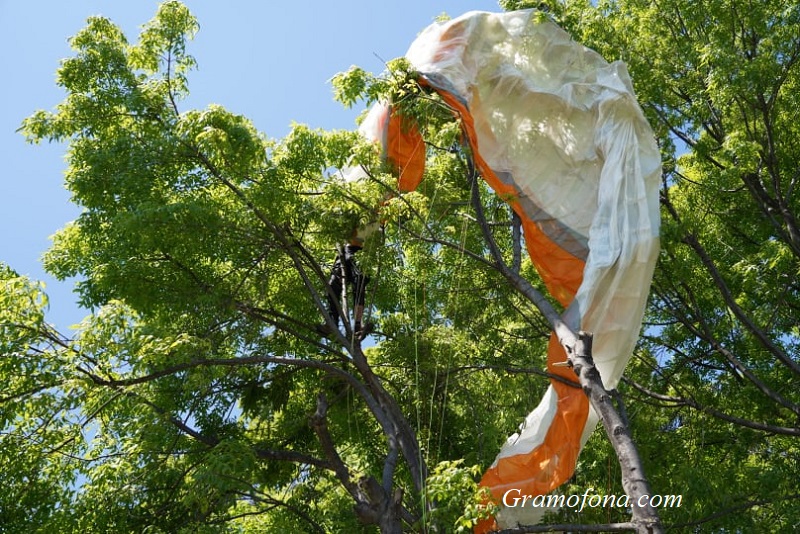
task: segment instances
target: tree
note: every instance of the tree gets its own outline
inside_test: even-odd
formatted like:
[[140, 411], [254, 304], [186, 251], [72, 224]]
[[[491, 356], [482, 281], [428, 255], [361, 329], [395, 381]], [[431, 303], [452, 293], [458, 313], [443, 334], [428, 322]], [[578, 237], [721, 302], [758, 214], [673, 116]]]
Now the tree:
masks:
[[[355, 222], [370, 220], [392, 181], [374, 149], [349, 132], [318, 132], [299, 125], [281, 142], [265, 138], [248, 120], [214, 105], [205, 110], [180, 110], [194, 61], [185, 48], [198, 25], [182, 4], [167, 1], [132, 45], [109, 19], [93, 18], [71, 41], [77, 55], [61, 64], [57, 79], [68, 95], [55, 112], [36, 112], [21, 129], [30, 141], [55, 140], [69, 143], [67, 186], [84, 212], [58, 234], [44, 262], [49, 271], [62, 278], [77, 276], [81, 304], [94, 310], [73, 339], [64, 338], [44, 323], [41, 289], [6, 268], [3, 375], [9, 385], [3, 405], [3, 449], [22, 466], [9, 476], [8, 530], [83, 531], [354, 531], [424, 529], [455, 520], [468, 527], [479, 508], [477, 501], [466, 515], [455, 492], [475, 488], [474, 465], [486, 465], [507, 432], [545, 386], [532, 378], [542, 371], [512, 364], [537, 358], [548, 328], [479, 256], [486, 243], [462, 206], [471, 189], [461, 158], [447, 150], [433, 150], [428, 189], [393, 200], [383, 211], [387, 219], [386, 242], [367, 247], [361, 266], [375, 275], [369, 299], [383, 341], [366, 349], [353, 338], [350, 324], [331, 341], [322, 340], [315, 328], [326, 315], [325, 286], [335, 247]], [[329, 175], [330, 170], [361, 164], [374, 178], [368, 182], [347, 185]], [[25, 513], [31, 502], [14, 497], [34, 482], [43, 497], [38, 514]], [[450, 146], [457, 128], [444, 126], [428, 136], [434, 145]], [[487, 195], [486, 204], [497, 217], [509, 217], [501, 201]], [[465, 457], [467, 467], [444, 463], [426, 485], [431, 465]], [[510, 240], [510, 225], [497, 238]], [[459, 246], [442, 247], [445, 238]]]
[[[463, 154], [448, 150], [459, 129], [434, 101], [428, 101], [429, 177], [417, 193], [397, 196], [382, 210], [387, 229], [363, 250], [362, 267], [373, 276], [367, 301], [380, 335], [373, 343], [356, 343], [350, 330], [324, 341], [314, 329], [326, 317], [325, 284], [336, 244], [356, 221], [369, 221], [393, 182], [373, 148], [349, 132], [320, 132], [298, 124], [284, 140], [268, 139], [246, 119], [215, 106], [204, 110], [181, 110], [194, 60], [185, 49], [198, 24], [181, 4], [167, 1], [132, 45], [109, 20], [94, 17], [72, 41], [76, 56], [62, 63], [57, 79], [68, 95], [54, 113], [36, 112], [22, 127], [31, 142], [56, 140], [69, 142], [67, 185], [84, 213], [58, 234], [45, 266], [60, 278], [78, 276], [80, 302], [93, 310], [73, 339], [66, 339], [45, 322], [46, 297], [39, 286], [3, 266], [0, 317], [0, 373], [6, 386], [0, 407], [4, 493], [0, 496], [0, 531], [158, 532], [447, 530], [469, 526], [482, 509], [472, 498], [477, 467], [488, 465], [507, 433], [538, 400], [546, 385], [542, 362], [550, 325], [497, 271], [478, 214], [470, 206], [473, 188]], [[621, 393], [655, 492], [683, 494], [682, 507], [661, 511], [665, 522], [676, 527], [779, 531], [800, 521], [792, 504], [798, 472], [798, 285], [796, 162], [795, 153], [798, 9], [789, 3], [712, 3], [675, 2], [550, 2], [550, 15], [587, 46], [628, 63], [641, 101], [658, 133], [667, 166], [663, 191], [664, 237], [645, 336]], [[479, 205], [505, 260], [537, 287], [533, 266], [515, 253], [518, 243], [511, 215], [502, 200], [480, 188]], [[597, 432], [584, 450], [572, 487], [622, 492], [607, 439]], [[343, 102], [407, 89], [401, 77], [345, 76], [337, 87]], [[553, 521], [608, 523], [628, 520], [624, 510], [559, 511]], [[370, 181], [343, 185], [330, 172], [356, 163], [366, 167]], [[500, 2], [509, 9], [528, 2]]]

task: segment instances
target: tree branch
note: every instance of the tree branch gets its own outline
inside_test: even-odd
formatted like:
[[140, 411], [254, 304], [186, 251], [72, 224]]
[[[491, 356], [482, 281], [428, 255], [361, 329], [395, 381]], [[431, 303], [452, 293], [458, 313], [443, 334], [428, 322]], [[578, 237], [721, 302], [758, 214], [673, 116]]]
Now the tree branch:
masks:
[[646, 506], [640, 506], [641, 497], [652, 494], [644, 470], [643, 466], [627, 425], [613, 405], [612, 397], [603, 385], [599, 372], [595, 366], [591, 355], [592, 339], [591, 333], [578, 332], [578, 342], [571, 347], [566, 346], [568, 356], [585, 392], [589, 398], [592, 406], [598, 413], [607, 435], [616, 453], [622, 469], [622, 483], [626, 493], [636, 505], [632, 507], [633, 522], [637, 532], [650, 534], [663, 532], [663, 528], [657, 511], [650, 503], [648, 498]]
[[[761, 344], [781, 361], [785, 365], [795, 373], [800, 375], [800, 364], [794, 361], [778, 346], [770, 340], [766, 333], [755, 324], [741, 308], [733, 297], [730, 290], [713, 261], [695, 235], [687, 229], [683, 242], [692, 248], [708, 271], [726, 305], [743, 325], [758, 339]], [[682, 223], [681, 218], [668, 198], [662, 197], [662, 203], [676, 222]]]
[[727, 414], [717, 409], [701, 404], [694, 399], [681, 397], [674, 397], [657, 393], [627, 378], [623, 378], [624, 381], [638, 391], [654, 399], [671, 404], [675, 408], [685, 406], [707, 414], [719, 419], [739, 425], [748, 428], [774, 434], [793, 436], [800, 436], [800, 428], [785, 427], [758, 422]]
[[[344, 487], [357, 503], [357, 510], [359, 505], [365, 505], [369, 508], [369, 499], [361, 491], [358, 486], [353, 480], [350, 472], [348, 468], [337, 451], [327, 425], [327, 416], [328, 404], [324, 394], [320, 394], [317, 399], [317, 407], [315, 412], [310, 418], [310, 424], [317, 436], [323, 452], [327, 458], [336, 476]], [[372, 517], [369, 522], [375, 521]]]
[[[379, 525], [382, 532], [400, 532], [400, 525], [402, 518], [410, 515], [403, 512], [401, 502], [402, 492], [399, 488], [392, 492], [393, 480], [393, 469], [387, 474], [384, 470], [384, 485], [379, 484], [371, 475], [363, 476], [356, 482], [351, 478], [351, 474], [335, 447], [327, 425], [327, 413], [328, 405], [324, 394], [319, 394], [317, 401], [317, 408], [310, 421], [325, 454], [332, 466], [337, 477], [356, 502], [354, 509], [362, 523]], [[389, 457], [397, 458], [397, 448], [391, 436]]]
[[777, 501], [800, 499], [800, 494], [797, 493], [773, 499], [756, 499], [744, 502], [718, 511], [703, 518], [693, 521], [671, 525], [670, 526], [671, 529], [685, 529], [689, 527], [695, 527], [715, 520], [726, 515], [758, 506], [763, 506], [772, 504]]

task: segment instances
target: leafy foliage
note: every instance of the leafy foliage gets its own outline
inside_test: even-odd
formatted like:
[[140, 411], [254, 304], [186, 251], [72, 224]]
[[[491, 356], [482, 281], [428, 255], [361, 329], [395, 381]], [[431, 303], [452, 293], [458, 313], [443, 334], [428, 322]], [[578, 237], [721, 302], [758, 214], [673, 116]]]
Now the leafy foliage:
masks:
[[[474, 465], [466, 468], [462, 467], [463, 460], [440, 462], [433, 470], [427, 481], [425, 498], [436, 505], [432, 512], [436, 523], [455, 526], [454, 532], [470, 532], [474, 526], [479, 520], [489, 518], [496, 512], [495, 505], [491, 504], [487, 488], [479, 488], [476, 480], [482, 472], [480, 466]], [[465, 504], [464, 495], [472, 495], [475, 499]]]

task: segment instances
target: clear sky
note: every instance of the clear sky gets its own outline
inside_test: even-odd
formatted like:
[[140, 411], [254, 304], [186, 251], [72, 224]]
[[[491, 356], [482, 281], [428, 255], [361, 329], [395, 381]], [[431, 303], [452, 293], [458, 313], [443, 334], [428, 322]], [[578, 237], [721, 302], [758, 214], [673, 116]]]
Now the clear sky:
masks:
[[[199, 65], [189, 78], [191, 97], [183, 102], [183, 109], [204, 108], [213, 102], [250, 118], [259, 130], [276, 139], [285, 136], [292, 121], [326, 129], [355, 127], [354, 120], [360, 109], [346, 110], [333, 100], [329, 78], [355, 64], [375, 73], [383, 71], [383, 61], [403, 55], [417, 34], [443, 12], [454, 17], [471, 10], [499, 11], [497, 0], [263, 0], [184, 0], [199, 21], [201, 29], [189, 49]], [[65, 94], [55, 84], [55, 72], [61, 59], [72, 55], [66, 40], [82, 28], [88, 15], [105, 15], [120, 26], [130, 42], [136, 42], [140, 26], [153, 17], [160, 0], [0, 0], [0, 218], [0, 259], [20, 273], [45, 282], [50, 299], [49, 320], [64, 333], [88, 313], [76, 307], [72, 280], [61, 284], [43, 271], [40, 259], [50, 243], [49, 236], [79, 214], [63, 185], [65, 146], [58, 144], [30, 146], [17, 131], [23, 119], [38, 109], [52, 109]]]

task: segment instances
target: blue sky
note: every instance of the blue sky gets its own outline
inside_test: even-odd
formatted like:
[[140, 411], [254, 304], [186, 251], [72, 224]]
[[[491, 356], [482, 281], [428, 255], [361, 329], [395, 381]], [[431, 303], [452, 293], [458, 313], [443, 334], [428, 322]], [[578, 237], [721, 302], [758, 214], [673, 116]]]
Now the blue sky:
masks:
[[[415, 36], [443, 12], [454, 17], [471, 10], [499, 11], [497, 0], [352, 0], [328, 1], [184, 0], [199, 21], [200, 31], [188, 50], [198, 61], [198, 69], [190, 75], [190, 98], [183, 102], [183, 109], [204, 108], [213, 102], [250, 118], [263, 133], [276, 139], [286, 134], [292, 121], [327, 129], [352, 127], [360, 109], [346, 110], [333, 100], [329, 79], [354, 64], [376, 73], [383, 70], [382, 61], [403, 55]], [[43, 271], [40, 258], [50, 243], [49, 236], [79, 214], [63, 186], [64, 144], [29, 146], [16, 131], [23, 119], [38, 109], [52, 109], [65, 95], [55, 84], [55, 72], [61, 59], [72, 55], [66, 40], [80, 29], [89, 15], [104, 15], [119, 25], [133, 43], [141, 25], [153, 17], [160, 0], [0, 0], [0, 70], [3, 74], [0, 95], [0, 259], [20, 273], [45, 282], [50, 299], [49, 320], [64, 333], [88, 313], [76, 307], [72, 281], [58, 282]]]

